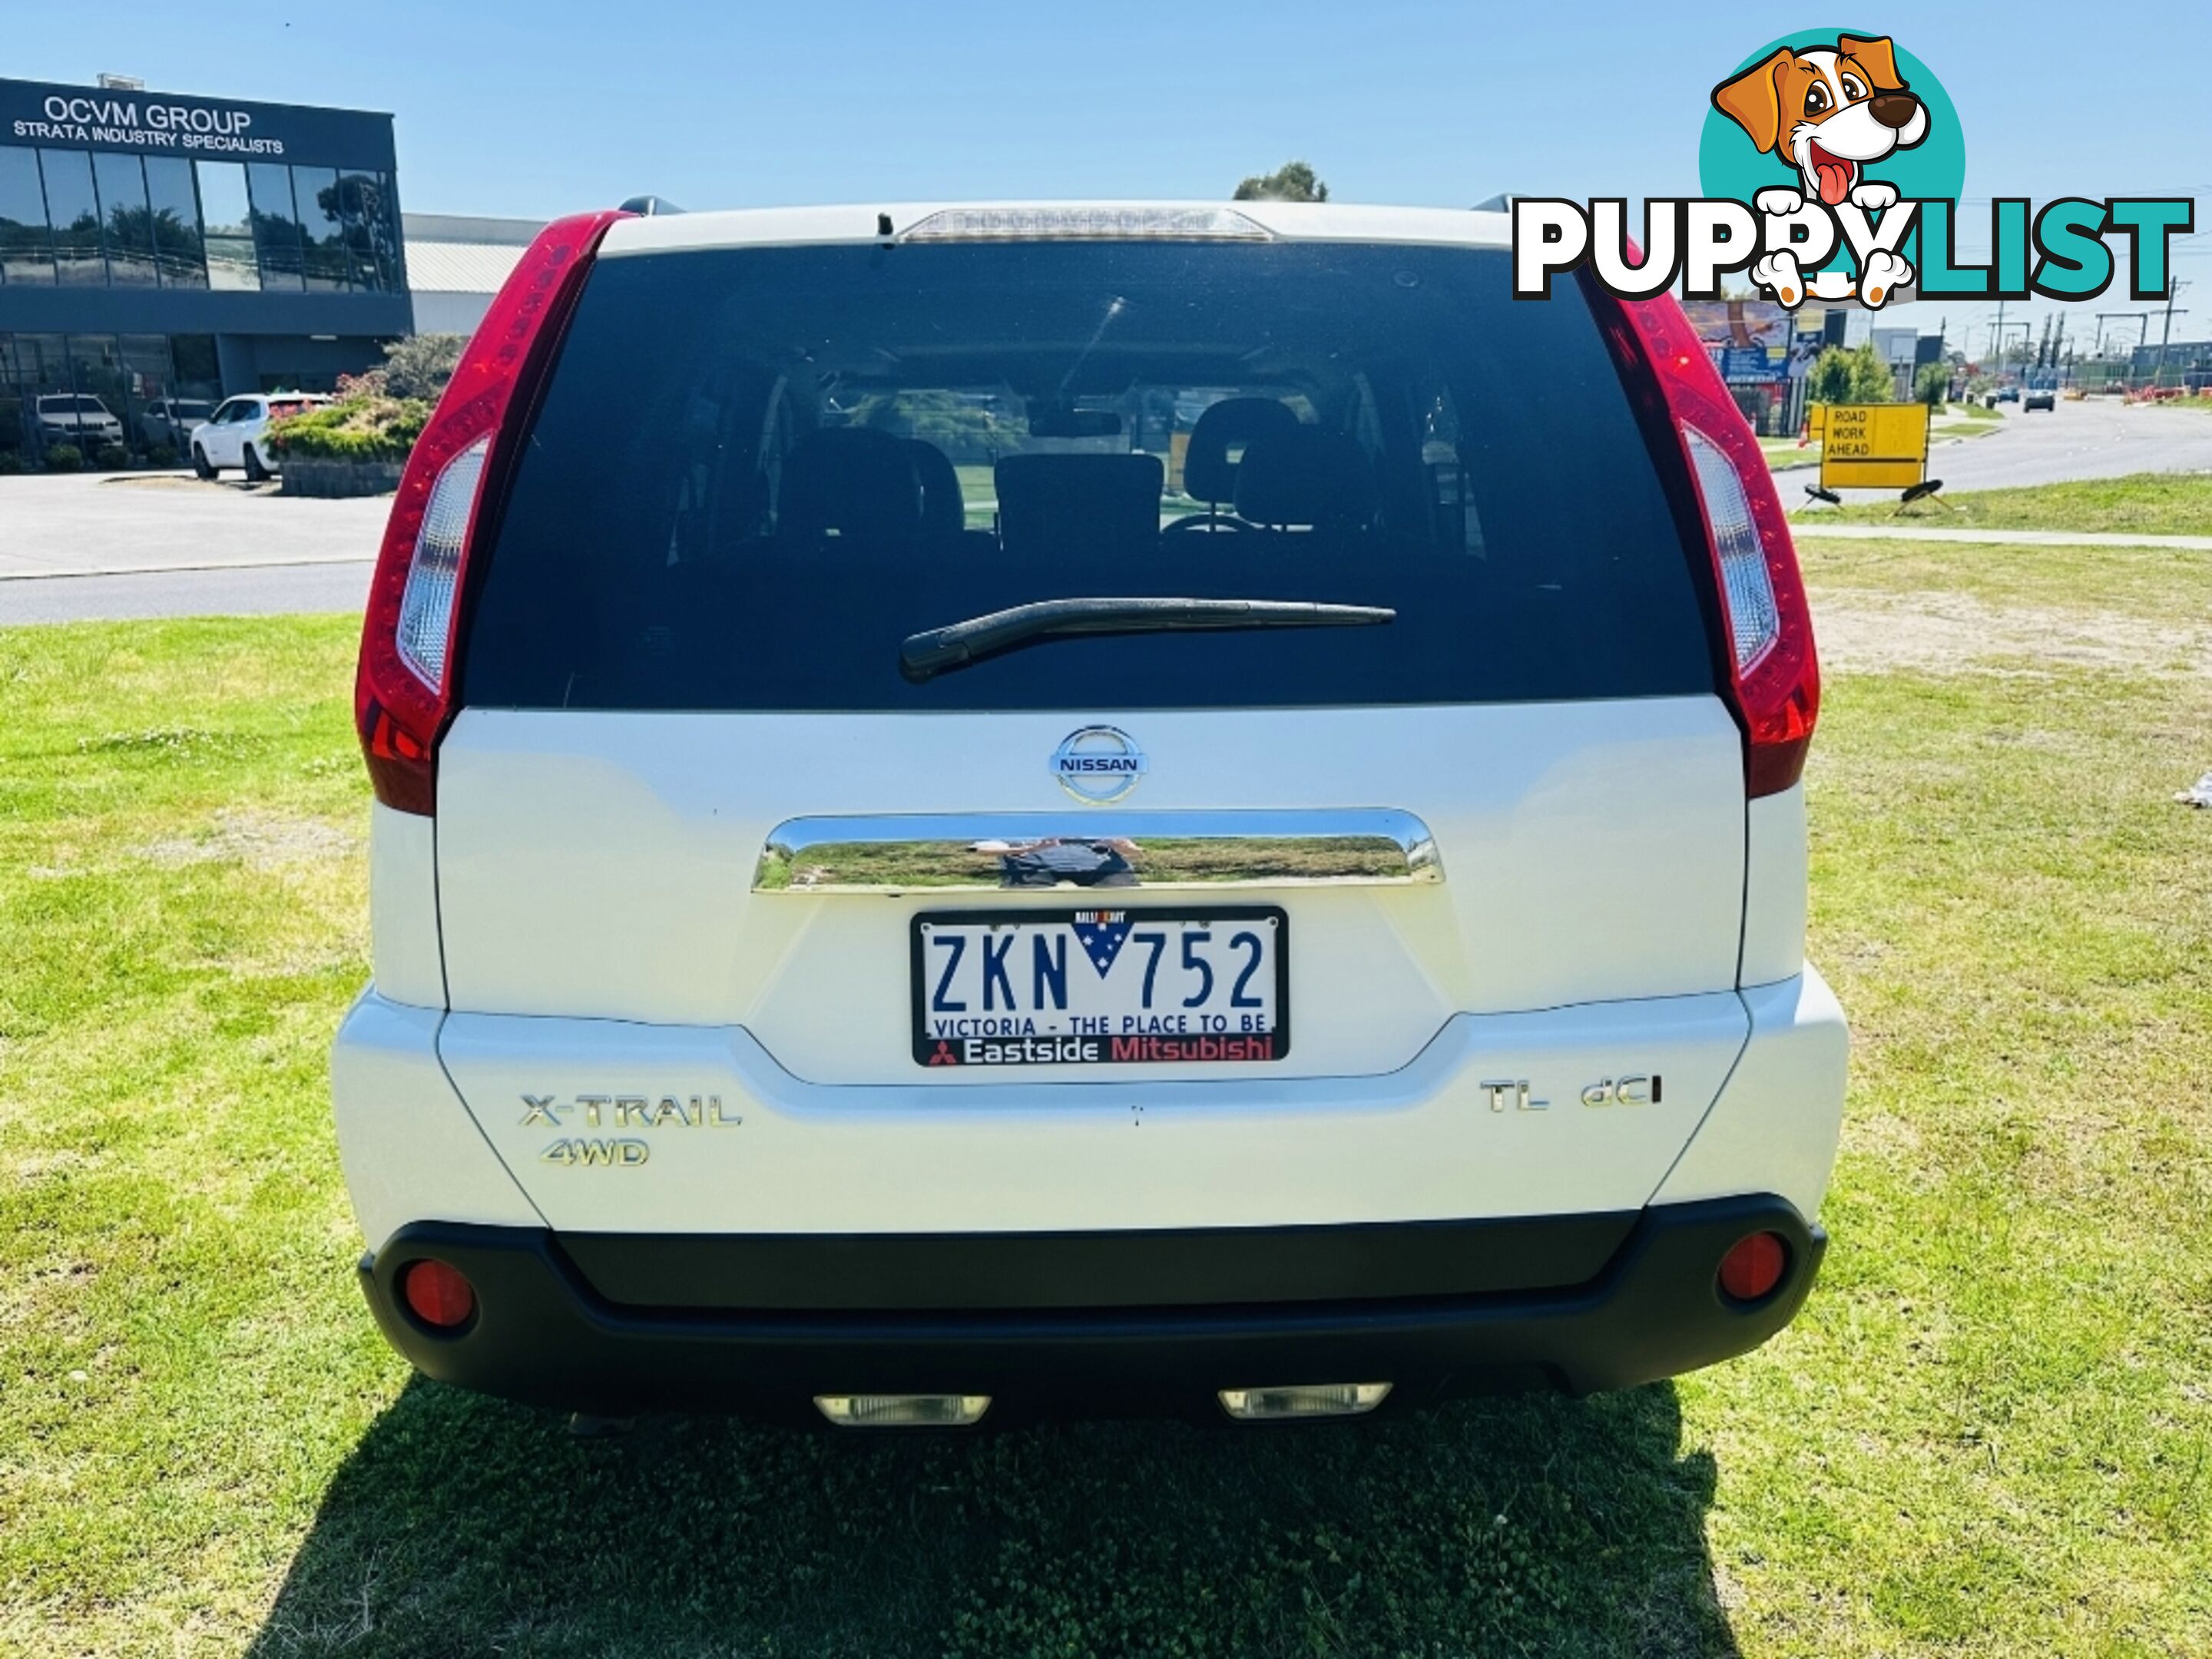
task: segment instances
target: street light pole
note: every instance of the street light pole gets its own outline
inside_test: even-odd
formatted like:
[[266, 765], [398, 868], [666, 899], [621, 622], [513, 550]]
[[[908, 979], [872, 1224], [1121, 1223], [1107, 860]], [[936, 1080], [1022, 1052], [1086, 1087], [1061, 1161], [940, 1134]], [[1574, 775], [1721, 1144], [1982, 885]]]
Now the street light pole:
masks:
[[[2095, 313], [2100, 325], [2100, 348], [2101, 349], [2102, 325], [2109, 319], [2136, 320], [2139, 323], [2138, 350], [2147, 341], [2147, 327], [2149, 313], [2130, 310], [2118, 313]], [[2132, 389], [2133, 359], [2130, 356], [2127, 370], [2123, 378], [2123, 390]]]
[[[2154, 387], [2158, 385], [2166, 365], [2172, 320], [2176, 310], [2173, 301], [2179, 289], [2190, 284], [2186, 282], [2169, 275], [2160, 349], [2154, 374]], [[2186, 308], [2183, 308], [2183, 314], [2186, 314]]]

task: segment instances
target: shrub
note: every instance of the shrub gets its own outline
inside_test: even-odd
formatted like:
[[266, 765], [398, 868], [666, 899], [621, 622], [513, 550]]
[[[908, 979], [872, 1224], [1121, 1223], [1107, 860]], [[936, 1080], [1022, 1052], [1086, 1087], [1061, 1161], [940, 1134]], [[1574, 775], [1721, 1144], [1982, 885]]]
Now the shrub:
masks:
[[131, 457], [127, 448], [118, 444], [105, 444], [96, 451], [94, 459], [94, 466], [100, 470], [119, 470], [128, 468], [131, 464]]
[[369, 369], [357, 375], [340, 374], [337, 378], [334, 388], [336, 398], [342, 402], [363, 398], [378, 398], [391, 395], [386, 374], [383, 369]]
[[147, 457], [149, 465], [158, 468], [173, 468], [179, 465], [179, 453], [174, 446], [167, 443], [160, 443], [151, 447]]
[[421, 334], [398, 340], [384, 348], [385, 365], [380, 371], [387, 394], [401, 399], [422, 399], [434, 402], [453, 374], [466, 342], [466, 337], [452, 334]]
[[1272, 173], [1245, 178], [1234, 191], [1232, 199], [1313, 203], [1326, 203], [1329, 198], [1328, 185], [1319, 179], [1312, 167], [1302, 160], [1292, 160]]
[[22, 456], [19, 451], [10, 448], [0, 450], [0, 476], [12, 476], [21, 474], [26, 470]]
[[1808, 385], [1808, 398], [1814, 403], [1847, 404], [1887, 403], [1894, 400], [1894, 380], [1891, 369], [1869, 342], [1850, 350], [1832, 346], [1822, 351], [1814, 364]]
[[276, 422], [270, 428], [267, 447], [279, 458], [369, 464], [404, 461], [428, 418], [431, 404], [420, 399], [377, 396], [354, 396]]
[[81, 469], [83, 460], [82, 453], [76, 445], [59, 442], [49, 447], [46, 453], [45, 465], [48, 471], [60, 473], [76, 472]]

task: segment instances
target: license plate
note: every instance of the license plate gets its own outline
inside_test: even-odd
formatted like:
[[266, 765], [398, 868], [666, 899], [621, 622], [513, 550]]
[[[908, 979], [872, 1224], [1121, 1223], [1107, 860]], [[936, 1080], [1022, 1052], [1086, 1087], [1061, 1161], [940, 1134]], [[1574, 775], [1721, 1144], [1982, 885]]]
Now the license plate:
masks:
[[914, 1057], [924, 1066], [1240, 1064], [1279, 1060], [1290, 1049], [1287, 916], [1274, 906], [943, 911], [918, 915], [912, 924], [911, 959]]

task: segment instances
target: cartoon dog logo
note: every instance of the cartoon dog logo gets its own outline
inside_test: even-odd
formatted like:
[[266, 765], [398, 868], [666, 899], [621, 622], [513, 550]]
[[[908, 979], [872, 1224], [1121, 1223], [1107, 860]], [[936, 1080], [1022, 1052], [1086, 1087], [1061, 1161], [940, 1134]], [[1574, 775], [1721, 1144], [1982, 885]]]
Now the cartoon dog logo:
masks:
[[[1846, 202], [1869, 213], [1888, 208], [1899, 199], [1895, 186], [1866, 178], [1866, 166], [1923, 141], [1929, 129], [1927, 107], [1899, 76], [1891, 39], [1841, 34], [1834, 49], [1784, 47], [1714, 88], [1711, 99], [1719, 111], [1742, 128], [1760, 152], [1786, 159], [1797, 171], [1802, 191], [1779, 187], [1759, 191], [1753, 204], [1761, 213], [1780, 216], [1798, 212], [1809, 198], [1832, 209]], [[1856, 288], [1858, 296], [1874, 307], [1913, 279], [1911, 266], [1894, 252], [1877, 252], [1868, 258]], [[1754, 264], [1749, 274], [1789, 307], [1800, 302], [1808, 288], [1792, 254], [1782, 251]], [[1817, 276], [1811, 286], [1824, 297], [1842, 297]]]

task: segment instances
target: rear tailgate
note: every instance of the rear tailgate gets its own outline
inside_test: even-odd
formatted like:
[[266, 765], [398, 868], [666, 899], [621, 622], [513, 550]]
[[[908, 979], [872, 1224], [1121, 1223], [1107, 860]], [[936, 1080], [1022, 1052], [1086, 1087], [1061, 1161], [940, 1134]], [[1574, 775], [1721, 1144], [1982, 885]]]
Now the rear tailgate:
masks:
[[[1717, 684], [1714, 597], [1591, 316], [1571, 293], [1542, 307], [1504, 302], [1503, 256], [1435, 248], [1139, 248], [741, 249], [605, 258], [586, 289], [465, 619], [459, 712], [437, 751], [437, 901], [451, 1009], [440, 1049], [457, 1086], [538, 1208], [561, 1229], [838, 1232], [1283, 1224], [1637, 1209], [1662, 1181], [1741, 1051], [1747, 1023], [1735, 988], [1745, 888], [1745, 738]], [[945, 1021], [977, 1005], [932, 928], [1011, 934], [1023, 921], [1112, 945], [1153, 932], [1219, 965], [1161, 988], [1158, 1018], [1215, 1031], [1236, 929], [1266, 929], [1280, 991], [1244, 1001], [1260, 1048], [1130, 1050], [1125, 1063], [998, 1062]], [[1389, 607], [1389, 628], [1051, 641], [921, 684], [896, 669], [901, 635], [1047, 596], [1113, 593], [1259, 597]], [[984, 861], [1036, 843], [1087, 849], [1111, 881], [1046, 887], [844, 856], [801, 857], [844, 825], [921, 846], [963, 839]], [[1143, 757], [1127, 799], [1102, 804], [1054, 775], [1055, 752], [1092, 726]], [[1284, 824], [1412, 825], [1370, 867], [1277, 858]], [[1206, 409], [1273, 401], [1289, 425], [1251, 438], [1233, 479], [1202, 459]], [[1150, 466], [1163, 520], [1237, 507], [1230, 533], [1160, 533], [1119, 504]], [[1035, 976], [999, 988], [1020, 1018], [1067, 1006], [1039, 939]], [[1087, 459], [1022, 472], [963, 459], [986, 441]], [[1074, 494], [1011, 508], [987, 494], [1050, 476]]]
[[[945, 722], [945, 751], [974, 757], [953, 779], [883, 719], [471, 714], [448, 739], [438, 836], [452, 1004], [441, 1053], [487, 1132], [553, 1225], [599, 1230], [894, 1231], [1279, 1224], [1638, 1208], [1658, 1183], [1728, 1074], [1747, 1029], [1733, 981], [1742, 872], [1736, 729], [1711, 698], [1513, 708], [1121, 715], [1149, 750], [1152, 811], [1310, 805], [1308, 780], [1327, 776], [1339, 801], [1415, 800], [1434, 836], [1442, 881], [1391, 886], [1238, 886], [1237, 901], [1279, 904], [1289, 918], [1293, 1043], [1265, 1073], [1208, 1064], [960, 1069], [918, 1066], [910, 1050], [909, 920], [945, 902], [927, 894], [751, 890], [769, 832], [790, 816], [1054, 810], [1044, 761], [1068, 722], [1035, 715], [967, 715]], [[1134, 914], [1194, 897], [1187, 889], [1115, 893]], [[1066, 905], [1065, 891], [991, 900], [1012, 912]], [[880, 766], [825, 769], [818, 757], [842, 748], [884, 757]]]
[[[455, 1010], [745, 1028], [783, 1067], [806, 1082], [969, 1086], [975, 1073], [917, 1067], [911, 1051], [909, 922], [915, 915], [984, 905], [1044, 909], [1108, 900], [1136, 909], [1174, 902], [1281, 905], [1289, 917], [1293, 1041], [1271, 1076], [1368, 1076], [1406, 1066], [1455, 1012], [1504, 1012], [1711, 991], [1734, 984], [1744, 871], [1740, 738], [1716, 698], [1486, 708], [1101, 713], [1141, 743], [1149, 762], [1143, 805], [1166, 827], [1230, 812], [1405, 807], [1434, 836], [1436, 880], [1392, 885], [1237, 878], [1201, 886], [1033, 892], [752, 890], [776, 827], [800, 817], [910, 818], [923, 835], [933, 815], [1018, 814], [1079, 836], [1103, 810], [1068, 804], [1048, 772], [1054, 749], [1079, 720], [1035, 713], [938, 716], [922, 743], [900, 716], [585, 714], [469, 710], [442, 750], [438, 842], [441, 921], [451, 1002]], [[1146, 1077], [1212, 1075], [1218, 1068], [1169, 1063]], [[1084, 1068], [1044, 1066], [1031, 1075], [1072, 1075]]]

